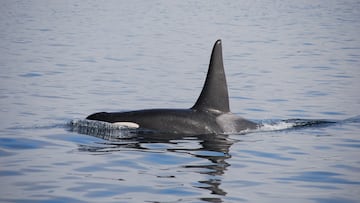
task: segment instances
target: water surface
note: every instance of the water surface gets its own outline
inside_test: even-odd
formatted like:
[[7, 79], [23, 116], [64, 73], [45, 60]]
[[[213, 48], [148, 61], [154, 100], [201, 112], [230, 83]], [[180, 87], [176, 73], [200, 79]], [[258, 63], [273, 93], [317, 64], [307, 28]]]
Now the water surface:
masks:
[[[235, 1], [216, 2], [198, 1], [136, 1], [129, 3], [118, 1], [56, 1], [1, 1], [0, 6], [0, 157], [0, 201], [5, 202], [319, 202], [358, 202], [360, 191], [359, 131], [360, 85], [359, 57], [360, 43], [360, 5], [358, 1], [283, 1], [271, 2]], [[269, 129], [245, 134], [209, 136], [155, 136], [144, 135], [117, 137], [98, 137], [69, 130], [69, 122], [81, 119], [96, 111], [117, 111], [150, 108], [186, 108], [192, 106], [200, 92], [206, 73], [212, 45], [218, 38], [222, 38], [224, 62], [227, 75], [232, 112], [257, 122], [268, 124]], [[279, 127], [280, 121], [289, 119], [335, 120], [335, 124], [300, 127]]]

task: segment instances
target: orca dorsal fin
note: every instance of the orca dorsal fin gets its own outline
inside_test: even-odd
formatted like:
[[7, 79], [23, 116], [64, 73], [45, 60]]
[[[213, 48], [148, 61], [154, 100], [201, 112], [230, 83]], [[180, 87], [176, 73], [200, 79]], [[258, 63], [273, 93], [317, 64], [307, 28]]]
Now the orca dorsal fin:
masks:
[[215, 42], [212, 52], [210, 62], [206, 79], [201, 93], [195, 104], [191, 109], [200, 110], [214, 110], [224, 112], [230, 112], [228, 92], [226, 78], [223, 64], [221, 40], [220, 39]]

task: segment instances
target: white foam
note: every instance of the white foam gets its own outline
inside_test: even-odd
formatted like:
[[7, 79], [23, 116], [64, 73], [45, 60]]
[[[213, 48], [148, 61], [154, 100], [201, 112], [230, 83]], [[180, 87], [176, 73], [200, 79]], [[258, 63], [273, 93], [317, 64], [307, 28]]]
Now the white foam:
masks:
[[129, 122], [108, 123], [108, 122], [90, 120], [84, 119], [80, 119], [82, 120], [72, 120], [69, 124], [70, 130], [81, 134], [85, 134], [90, 135], [104, 139], [114, 141], [118, 141], [118, 139], [132, 137], [135, 129], [139, 128], [139, 125], [135, 123]]
[[281, 122], [273, 123], [262, 123], [260, 128], [257, 130], [264, 131], [271, 131], [282, 130], [289, 129], [295, 126], [295, 123], [280, 121]]

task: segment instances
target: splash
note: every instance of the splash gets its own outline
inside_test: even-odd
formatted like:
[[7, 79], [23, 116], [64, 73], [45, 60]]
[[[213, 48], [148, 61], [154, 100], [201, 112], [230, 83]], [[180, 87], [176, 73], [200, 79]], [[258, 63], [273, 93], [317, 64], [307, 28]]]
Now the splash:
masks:
[[115, 124], [99, 121], [95, 121], [83, 119], [79, 119], [81, 120], [73, 120], [68, 123], [69, 130], [77, 133], [90, 135], [105, 139], [110, 140], [122, 139], [132, 137], [137, 133], [137, 130], [136, 130], [128, 125]]
[[292, 128], [297, 125], [295, 124], [297, 123], [293, 123], [284, 121], [278, 121], [280, 122], [268, 123], [264, 122], [260, 124], [260, 128], [257, 130], [262, 131], [276, 131], [288, 129]]
[[256, 131], [258, 132], [271, 131], [277, 131], [293, 129], [308, 127], [321, 127], [330, 125], [338, 123], [340, 123], [340, 121], [330, 120], [323, 120], [317, 119], [319, 120], [313, 119], [289, 119], [287, 120], [280, 120], [276, 121], [272, 120], [268, 121], [261, 121], [260, 126]]

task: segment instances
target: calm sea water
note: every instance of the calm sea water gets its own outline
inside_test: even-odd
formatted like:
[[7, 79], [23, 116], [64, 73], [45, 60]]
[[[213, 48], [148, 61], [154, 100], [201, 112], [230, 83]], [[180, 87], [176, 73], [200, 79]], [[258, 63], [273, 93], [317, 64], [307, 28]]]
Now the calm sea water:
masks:
[[[214, 2], [202, 1], [69, 1], [0, 1], [0, 202], [320, 202], [358, 202], [360, 198], [360, 68], [360, 1], [277, 1], [273, 2], [235, 1]], [[243, 117], [268, 125], [265, 129], [247, 134], [210, 136], [175, 136], [164, 137], [144, 135], [116, 137], [86, 135], [82, 131], [70, 130], [70, 121], [77, 121], [96, 111], [118, 111], [149, 108], [186, 108], [192, 106], [200, 92], [203, 84], [213, 43], [219, 38], [223, 40], [223, 53], [228, 82], [232, 111]], [[336, 123], [294, 128], [278, 121], [289, 119], [322, 119], [336, 121]]]

